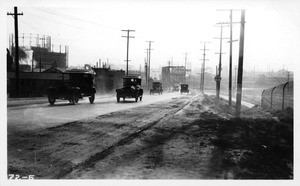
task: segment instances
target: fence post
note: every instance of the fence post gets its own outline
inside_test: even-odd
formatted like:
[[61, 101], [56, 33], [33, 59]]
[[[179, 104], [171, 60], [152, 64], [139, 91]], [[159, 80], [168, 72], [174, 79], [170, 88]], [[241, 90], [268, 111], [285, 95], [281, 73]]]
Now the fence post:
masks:
[[273, 102], [273, 91], [274, 91], [276, 87], [274, 87], [271, 92], [271, 106], [270, 110], [272, 110]]
[[288, 84], [290, 82], [286, 82], [288, 83], [285, 83], [283, 87], [283, 91], [282, 104], [282, 112], [284, 110], [284, 106], [285, 92], [285, 88]]
[[264, 100], [263, 96], [265, 91], [264, 89], [261, 95], [261, 108], [263, 108], [263, 98]]

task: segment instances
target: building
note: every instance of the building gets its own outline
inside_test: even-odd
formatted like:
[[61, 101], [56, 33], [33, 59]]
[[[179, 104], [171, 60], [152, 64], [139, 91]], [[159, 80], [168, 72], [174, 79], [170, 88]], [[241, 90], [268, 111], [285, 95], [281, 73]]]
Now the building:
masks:
[[125, 71], [123, 70], [112, 70], [109, 68], [92, 68], [96, 74], [95, 77], [95, 85], [97, 93], [111, 93], [115, 92], [116, 89], [122, 87], [123, 83], [123, 79], [122, 79], [125, 75]]
[[[30, 34], [24, 34], [24, 32], [20, 38], [19, 36], [19, 72], [41, 72], [52, 67], [54, 63], [56, 68], [61, 69], [59, 70], [65, 71], [68, 66], [68, 46], [61, 47], [61, 45], [57, 46], [53, 44], [50, 36], [41, 35], [37, 34], [36, 35]], [[15, 55], [15, 49], [13, 39], [13, 34], [11, 34], [9, 38], [9, 50], [13, 57]], [[15, 66], [14, 62], [10, 67], [9, 71], [15, 71]]]
[[162, 67], [162, 87], [163, 85], [164, 89], [169, 88], [176, 84], [185, 83], [186, 79], [186, 70], [184, 66], [165, 66], [167, 67]]

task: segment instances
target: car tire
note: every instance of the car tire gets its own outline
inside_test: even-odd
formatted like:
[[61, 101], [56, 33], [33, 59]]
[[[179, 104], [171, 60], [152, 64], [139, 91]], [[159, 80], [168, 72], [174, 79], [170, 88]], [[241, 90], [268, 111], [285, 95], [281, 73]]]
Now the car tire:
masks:
[[50, 104], [50, 105], [54, 105], [55, 101], [56, 101], [55, 97], [53, 93], [50, 93], [48, 96], [48, 100]]
[[71, 103], [74, 105], [78, 103], [79, 99], [79, 96], [77, 92], [74, 92], [72, 95]]
[[94, 93], [89, 97], [89, 101], [92, 105], [94, 103], [95, 97], [95, 93]]

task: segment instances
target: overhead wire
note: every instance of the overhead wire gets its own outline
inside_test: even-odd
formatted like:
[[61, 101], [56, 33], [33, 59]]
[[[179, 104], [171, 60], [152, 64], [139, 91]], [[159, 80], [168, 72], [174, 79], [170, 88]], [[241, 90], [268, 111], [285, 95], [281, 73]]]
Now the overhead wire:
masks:
[[74, 20], [83, 22], [95, 25], [106, 28], [107, 29], [108, 29], [119, 30], [117, 31], [121, 30], [121, 28], [117, 28], [115, 27], [109, 26], [94, 22], [90, 21], [80, 18], [67, 14], [60, 12], [52, 10], [51, 10], [44, 8], [38, 8], [40, 9], [34, 8], [36, 9], [40, 11], [41, 11], [54, 15], [59, 16], [65, 18], [73, 19]]

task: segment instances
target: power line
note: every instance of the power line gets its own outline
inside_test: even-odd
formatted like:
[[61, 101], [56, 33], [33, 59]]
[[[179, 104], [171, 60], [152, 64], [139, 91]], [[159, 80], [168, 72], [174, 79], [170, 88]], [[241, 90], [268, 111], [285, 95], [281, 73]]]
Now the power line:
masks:
[[49, 14], [55, 15], [60, 17], [72, 19], [74, 20], [83, 22], [99, 26], [109, 29], [118, 30], [120, 30], [120, 28], [116, 28], [116, 27], [109, 26], [94, 22], [82, 19], [83, 18], [80, 18], [67, 14], [60, 12], [58, 12], [56, 11], [43, 8], [42, 9], [38, 8], [38, 10], [36, 7], [37, 10], [42, 11]]

